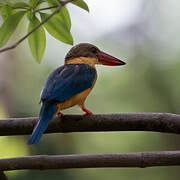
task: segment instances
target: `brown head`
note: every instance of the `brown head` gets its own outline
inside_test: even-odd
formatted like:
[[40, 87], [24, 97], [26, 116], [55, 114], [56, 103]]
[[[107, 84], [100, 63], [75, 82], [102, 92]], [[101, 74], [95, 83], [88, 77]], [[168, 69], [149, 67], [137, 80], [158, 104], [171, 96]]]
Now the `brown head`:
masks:
[[88, 58], [94, 60], [94, 59], [96, 60], [95, 64], [100, 64], [112, 66], [124, 65], [126, 63], [112, 56], [105, 53], [100, 50], [95, 46], [91, 44], [87, 43], [80, 43], [71, 48], [69, 52], [67, 54], [65, 58], [65, 63], [69, 63], [67, 62], [71, 61], [76, 58]]

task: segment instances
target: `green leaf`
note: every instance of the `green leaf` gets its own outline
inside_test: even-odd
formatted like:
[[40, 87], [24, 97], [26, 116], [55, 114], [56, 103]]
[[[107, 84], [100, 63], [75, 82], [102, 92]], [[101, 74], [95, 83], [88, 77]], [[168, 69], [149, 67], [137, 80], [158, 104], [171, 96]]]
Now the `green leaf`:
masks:
[[14, 14], [15, 12], [12, 8], [7, 5], [3, 6], [0, 10], [2, 17], [4, 21], [10, 16]]
[[[46, 29], [52, 36], [61, 41], [65, 43], [70, 44], [72, 45], [73, 43], [73, 39], [71, 34], [64, 24], [65, 23], [63, 23], [55, 16], [52, 17], [52, 18], [47, 21], [44, 25]], [[44, 20], [49, 16], [49, 14], [41, 13], [40, 12], [41, 19]]]
[[58, 0], [45, 0], [49, 3], [47, 4], [51, 4], [51, 6], [58, 6], [59, 4]]
[[[46, 45], [46, 37], [44, 29], [41, 25], [37, 30], [32, 33], [28, 38], [29, 47], [30, 47], [33, 57], [40, 63], [44, 54]], [[33, 16], [33, 17], [29, 24], [28, 28], [28, 32], [32, 30], [33, 28], [39, 24], [40, 24], [40, 22], [36, 16]]]
[[[60, 11], [55, 15], [58, 19], [59, 17], [59, 19], [63, 24], [64, 22], [64, 24], [70, 32], [71, 26], [71, 21], [69, 13], [66, 7], [64, 6], [62, 7], [61, 7]], [[49, 7], [56, 5], [58, 5], [57, 2], [50, 0], [48, 0]], [[52, 13], [54, 10], [55, 9], [52, 9]]]
[[45, 1], [43, 0], [30, 0], [29, 2], [29, 6], [33, 7], [34, 8], [38, 6], [39, 5]]
[[27, 13], [27, 17], [30, 21], [31, 20], [33, 19], [35, 14], [30, 11], [28, 11]]
[[0, 6], [4, 6], [8, 4], [10, 3], [6, 0], [0, 0]]
[[14, 7], [17, 8], [26, 8], [30, 7], [27, 3], [23, 2], [17, 2], [11, 5]]
[[89, 9], [87, 4], [82, 0], [75, 0], [71, 2], [73, 4], [80, 7], [81, 8], [89, 12]]
[[69, 13], [66, 7], [64, 5], [59, 12], [59, 13], [56, 14], [57, 17], [64, 22], [64, 23], [67, 27], [67, 28], [70, 32], [71, 26], [71, 21]]
[[4, 22], [0, 28], [0, 47], [4, 46], [8, 41], [11, 36], [15, 30], [20, 21], [24, 15], [25, 13], [25, 11], [20, 11], [16, 13], [11, 16], [8, 17]]
[[30, 0], [29, 3], [30, 6], [33, 7], [36, 5], [37, 1], [40, 1], [38, 0]]

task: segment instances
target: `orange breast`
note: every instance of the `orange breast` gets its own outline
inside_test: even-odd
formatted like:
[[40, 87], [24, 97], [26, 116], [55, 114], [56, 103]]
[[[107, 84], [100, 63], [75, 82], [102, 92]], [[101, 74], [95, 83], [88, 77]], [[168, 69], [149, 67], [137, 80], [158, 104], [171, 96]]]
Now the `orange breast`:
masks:
[[62, 103], [58, 104], [58, 112], [62, 111], [61, 110], [69, 108], [73, 106], [77, 105], [81, 107], [85, 106], [84, 105], [84, 103], [88, 95], [91, 91], [94, 86], [97, 79], [97, 74], [95, 78], [95, 79], [91, 87], [92, 88], [89, 88], [82, 92], [74, 96], [73, 96], [69, 99]]

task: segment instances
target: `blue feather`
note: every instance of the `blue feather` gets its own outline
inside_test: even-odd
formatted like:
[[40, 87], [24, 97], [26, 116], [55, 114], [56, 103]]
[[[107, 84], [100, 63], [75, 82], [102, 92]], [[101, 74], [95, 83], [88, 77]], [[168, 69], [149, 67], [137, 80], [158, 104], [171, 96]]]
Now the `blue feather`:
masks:
[[29, 145], [38, 143], [42, 135], [47, 128], [48, 126], [49, 121], [53, 118], [54, 115], [57, 111], [57, 107], [56, 105], [48, 104], [47, 103], [42, 105], [39, 117], [39, 121], [35, 128], [34, 129], [32, 134], [28, 141], [28, 143]]
[[67, 64], [58, 68], [50, 74], [46, 82], [41, 94], [41, 101], [49, 101], [47, 102], [54, 101], [63, 102], [75, 95], [91, 87], [93, 83], [96, 76], [96, 69], [86, 64]]
[[75, 95], [91, 87], [93, 83], [96, 76], [96, 69], [86, 64], [66, 64], [58, 68], [49, 75], [47, 80], [41, 93], [40, 100], [43, 104], [40, 113], [39, 118], [40, 116], [39, 121], [34, 130], [28, 142], [29, 145], [38, 143], [44, 131], [47, 129], [49, 121], [53, 118], [54, 114], [57, 112], [57, 108], [56, 104], [63, 102]]

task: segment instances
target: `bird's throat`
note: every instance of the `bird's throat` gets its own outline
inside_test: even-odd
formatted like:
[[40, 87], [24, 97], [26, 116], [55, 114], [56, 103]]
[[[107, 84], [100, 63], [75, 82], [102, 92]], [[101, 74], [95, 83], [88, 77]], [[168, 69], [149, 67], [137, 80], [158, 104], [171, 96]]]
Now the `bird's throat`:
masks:
[[95, 64], [98, 64], [98, 60], [95, 58], [84, 57], [81, 57], [77, 58], [71, 59], [67, 61], [66, 60], [66, 64], [87, 64], [91, 66], [91, 67], [95, 67]]

